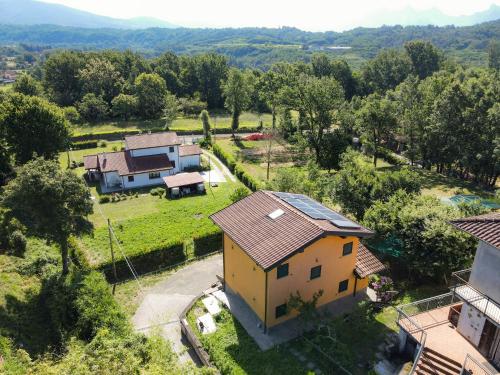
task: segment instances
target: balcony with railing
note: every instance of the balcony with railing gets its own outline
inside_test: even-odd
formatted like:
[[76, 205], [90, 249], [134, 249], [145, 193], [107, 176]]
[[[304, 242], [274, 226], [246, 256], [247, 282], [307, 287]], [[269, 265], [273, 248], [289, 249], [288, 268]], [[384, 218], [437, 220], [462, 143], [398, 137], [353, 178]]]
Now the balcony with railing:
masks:
[[481, 353], [455, 329], [457, 324], [463, 302], [455, 293], [450, 292], [445, 294], [403, 305], [397, 306], [398, 318], [397, 323], [417, 345], [417, 350], [414, 360], [414, 364], [410, 374], [418, 373], [419, 364], [425, 365], [432, 356], [426, 357], [426, 350], [437, 353], [448, 359], [456, 365], [461, 374], [470, 374], [489, 375], [496, 374], [495, 370]]
[[472, 286], [469, 282], [471, 273], [471, 269], [461, 270], [452, 274], [450, 289], [454, 295], [475, 308], [482, 313], [498, 326], [500, 325], [500, 304], [495, 301], [488, 296]]

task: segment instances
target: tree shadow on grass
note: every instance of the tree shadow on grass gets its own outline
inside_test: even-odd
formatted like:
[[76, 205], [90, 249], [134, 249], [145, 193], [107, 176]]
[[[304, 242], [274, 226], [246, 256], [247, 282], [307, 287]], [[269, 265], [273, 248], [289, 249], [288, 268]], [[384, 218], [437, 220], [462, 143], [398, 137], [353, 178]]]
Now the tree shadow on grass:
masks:
[[229, 345], [226, 349], [227, 352], [239, 366], [243, 369], [246, 374], [253, 375], [262, 375], [285, 374], [289, 375], [298, 374], [306, 374], [308, 372], [288, 350], [286, 345], [276, 346], [266, 351], [262, 351], [245, 329], [237, 320], [234, 316], [230, 315], [237, 339], [237, 343]]
[[13, 339], [15, 345], [25, 350], [33, 357], [45, 353], [48, 349], [57, 345], [58, 341], [52, 329], [49, 315], [45, 307], [40, 294], [34, 293], [28, 293], [25, 299], [21, 300], [10, 294], [5, 295], [5, 306], [0, 306], [0, 334], [10, 337]]
[[[305, 355], [311, 361], [317, 364], [324, 373], [329, 374], [341, 373], [331, 359], [354, 374], [366, 374], [376, 359], [375, 355], [387, 336], [395, 333], [391, 328], [377, 319], [379, 313], [371, 303], [363, 302], [351, 312], [332, 319], [325, 318], [319, 328], [305, 334], [303, 338], [296, 339], [291, 345]], [[316, 348], [320, 348], [324, 353], [319, 352]]]

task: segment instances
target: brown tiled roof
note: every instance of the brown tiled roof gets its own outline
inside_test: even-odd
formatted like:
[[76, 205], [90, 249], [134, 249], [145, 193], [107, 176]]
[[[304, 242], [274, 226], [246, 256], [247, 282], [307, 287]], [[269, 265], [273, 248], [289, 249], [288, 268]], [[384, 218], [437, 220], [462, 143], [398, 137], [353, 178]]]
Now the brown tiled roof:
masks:
[[106, 172], [117, 171], [119, 175], [127, 175], [171, 169], [173, 167], [166, 154], [162, 154], [136, 157], [132, 157], [129, 151], [121, 151], [117, 152], [112, 152], [93, 155], [86, 157], [90, 160], [92, 156], [96, 156], [100, 171], [104, 173]]
[[[330, 224], [322, 223], [327, 220], [314, 220], [286, 203], [268, 191], [258, 191], [212, 215], [211, 219], [258, 264], [266, 270], [271, 268], [280, 262], [326, 234], [352, 235], [363, 237], [373, 233], [364, 228], [346, 230], [338, 228]], [[268, 215], [279, 208], [285, 213], [273, 220]]]
[[169, 176], [164, 177], [163, 179], [165, 183], [168, 188], [179, 187], [183, 186], [192, 185], [205, 182], [201, 174], [197, 172], [192, 172], [190, 173], [179, 173], [175, 175]]
[[355, 272], [359, 277], [363, 278], [372, 274], [383, 271], [385, 267], [363, 244], [359, 243], [358, 251], [356, 259], [356, 265]]
[[84, 168], [87, 170], [92, 169], [97, 169], [98, 167], [98, 159], [97, 155], [87, 155], [89, 156], [84, 156], [83, 160], [84, 164]]
[[140, 135], [126, 136], [125, 141], [127, 148], [131, 150], [138, 149], [150, 148], [182, 144], [180, 140], [175, 132], [161, 132], [163, 133], [139, 134]]
[[488, 243], [493, 246], [500, 249], [500, 212], [492, 212], [487, 214], [450, 221], [450, 223], [459, 229], [464, 231], [481, 240]]
[[179, 148], [179, 154], [181, 157], [186, 156], [193, 155], [197, 155], [202, 154], [202, 152], [201, 148], [197, 145], [181, 145]]

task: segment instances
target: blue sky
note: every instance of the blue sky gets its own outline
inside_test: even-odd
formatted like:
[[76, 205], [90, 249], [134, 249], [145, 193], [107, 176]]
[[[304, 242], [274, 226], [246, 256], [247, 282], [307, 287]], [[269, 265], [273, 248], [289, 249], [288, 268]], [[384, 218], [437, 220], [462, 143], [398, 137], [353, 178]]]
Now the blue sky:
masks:
[[395, 1], [385, 0], [264, 0], [80, 0], [42, 0], [48, 2], [57, 3], [103, 15], [118, 18], [129, 18], [141, 16], [148, 16], [162, 19], [175, 24], [188, 27], [243, 27], [247, 26], [266, 27], [293, 26], [306, 30], [316, 31], [331, 30], [341, 31], [365, 24], [375, 15], [388, 11], [396, 11], [408, 7], [420, 10], [435, 8], [449, 15], [465, 15], [486, 9], [493, 3], [500, 5], [500, 0], [401, 0]]

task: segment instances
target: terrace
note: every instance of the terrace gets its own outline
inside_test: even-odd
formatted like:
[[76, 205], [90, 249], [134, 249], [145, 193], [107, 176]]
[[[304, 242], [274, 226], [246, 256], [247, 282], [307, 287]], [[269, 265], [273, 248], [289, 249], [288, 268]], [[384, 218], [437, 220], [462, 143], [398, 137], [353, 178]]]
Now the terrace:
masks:
[[463, 301], [466, 302], [488, 317], [491, 321], [497, 325], [500, 325], [500, 305], [492, 299], [472, 286], [469, 282], [471, 271], [470, 269], [460, 271], [452, 273], [452, 283], [450, 288], [455, 295]]
[[453, 365], [457, 372], [462, 374], [466, 371], [477, 375], [492, 375], [498, 373], [484, 356], [466, 339], [455, 329], [463, 303], [461, 298], [452, 291], [438, 296], [403, 305], [397, 307], [398, 315], [397, 324], [406, 331], [416, 344], [416, 354], [413, 367], [409, 374], [419, 373], [417, 369], [419, 363], [424, 362], [430, 363], [429, 359], [425, 359], [425, 352], [439, 353], [440, 357], [435, 356], [434, 360], [443, 362], [443, 358], [448, 359], [447, 365]]

